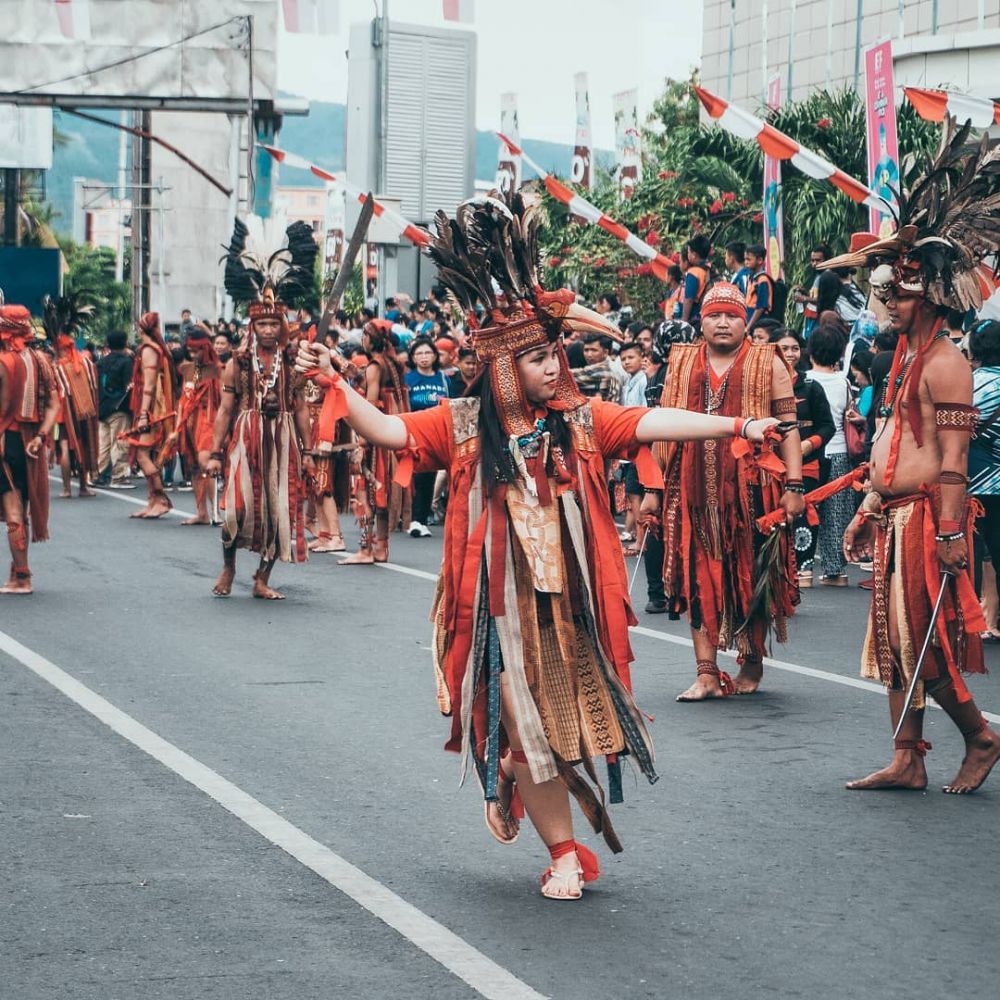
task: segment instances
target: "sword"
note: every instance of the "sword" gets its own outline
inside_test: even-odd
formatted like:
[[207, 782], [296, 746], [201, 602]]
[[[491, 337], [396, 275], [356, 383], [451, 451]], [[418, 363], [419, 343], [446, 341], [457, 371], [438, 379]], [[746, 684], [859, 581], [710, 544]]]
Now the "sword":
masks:
[[221, 476], [213, 476], [213, 510], [212, 519], [213, 525], [218, 525], [220, 522], [218, 501], [219, 495], [219, 488]]
[[942, 574], [941, 585], [931, 616], [927, 633], [910, 681], [901, 713], [892, 738], [897, 739], [912, 705], [923, 662], [930, 645], [935, 629], [936, 622], [942, 606], [948, 582], [953, 575], [945, 570]]
[[352, 275], [355, 261], [367, 234], [368, 227], [374, 211], [374, 199], [370, 192], [362, 205], [356, 226], [353, 232], [317, 328], [316, 340], [321, 343], [328, 330], [346, 287]]
[[637, 557], [636, 565], [629, 584], [629, 592], [630, 598], [639, 569], [643, 562], [643, 556], [649, 533], [648, 527], [644, 529], [643, 537]]

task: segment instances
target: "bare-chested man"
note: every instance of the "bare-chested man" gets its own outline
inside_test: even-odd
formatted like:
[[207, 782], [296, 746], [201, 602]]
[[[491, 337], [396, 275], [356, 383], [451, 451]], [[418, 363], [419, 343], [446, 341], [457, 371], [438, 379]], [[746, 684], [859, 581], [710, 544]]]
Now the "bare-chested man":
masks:
[[967, 748], [959, 771], [943, 791], [958, 794], [972, 792], [981, 785], [1000, 756], [1000, 736], [989, 727], [963, 681], [962, 672], [984, 672], [980, 632], [984, 627], [969, 569], [969, 543], [974, 517], [966, 492], [968, 444], [976, 423], [969, 364], [948, 338], [942, 322], [948, 306], [960, 305], [953, 292], [959, 257], [941, 251], [942, 240], [927, 243], [938, 255], [924, 258], [905, 226], [899, 238], [871, 258], [873, 292], [885, 303], [899, 341], [883, 399], [871, 453], [870, 476], [872, 490], [844, 536], [845, 555], [852, 561], [871, 559], [874, 564], [873, 600], [863, 655], [862, 676], [881, 680], [888, 690], [892, 726], [897, 725], [945, 572], [949, 575], [934, 638], [922, 666], [913, 705], [904, 721], [890, 765], [846, 786], [851, 789], [925, 789], [927, 781], [924, 758], [931, 745], [922, 736], [925, 692], [933, 697], [962, 733]]
[[28, 561], [29, 520], [31, 541], [39, 542], [48, 539], [48, 443], [58, 415], [59, 395], [55, 375], [45, 356], [26, 347], [33, 336], [30, 313], [21, 305], [0, 305], [0, 520], [5, 521], [11, 557], [10, 574], [7, 583], [0, 587], [0, 595], [27, 595], [32, 593], [32, 578]]

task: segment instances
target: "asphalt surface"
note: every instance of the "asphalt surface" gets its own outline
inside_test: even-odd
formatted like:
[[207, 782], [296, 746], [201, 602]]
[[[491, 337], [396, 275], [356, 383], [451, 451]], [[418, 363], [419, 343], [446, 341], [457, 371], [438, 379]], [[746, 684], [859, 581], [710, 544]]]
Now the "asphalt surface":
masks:
[[[636, 634], [635, 688], [658, 749], [659, 784], [625, 778], [626, 801], [614, 814], [626, 852], [615, 858], [600, 846], [604, 876], [579, 904], [547, 903], [536, 891], [546, 852], [528, 826], [516, 846], [504, 848], [488, 837], [474, 781], [459, 789], [459, 758], [441, 751], [448, 725], [436, 712], [429, 649], [430, 579], [379, 568], [339, 568], [330, 556], [275, 569], [274, 582], [289, 598], [278, 605], [248, 599], [253, 557], [242, 553], [232, 599], [209, 596], [220, 563], [216, 530], [128, 520], [134, 507], [107, 493], [93, 500], [53, 501], [53, 542], [31, 548], [37, 594], [0, 603], [0, 632], [25, 645], [387, 887], [542, 995], [577, 1000], [629, 997], [694, 999], [997, 996], [993, 904], [1000, 886], [996, 832], [1000, 809], [1000, 775], [973, 797], [949, 797], [938, 790], [957, 771], [962, 743], [942, 712], [927, 712], [931, 788], [925, 793], [848, 793], [842, 783], [886, 762], [890, 747], [884, 696], [835, 681], [856, 676], [868, 596], [856, 589], [807, 591], [790, 640], [774, 657], [835, 675], [821, 678], [769, 668], [758, 697], [687, 707], [672, 700], [694, 673], [690, 648]], [[6, 1000], [191, 998], [454, 998], [484, 995], [204, 794], [93, 717], [16, 659], [0, 651], [0, 798], [5, 859], [0, 927], [0, 995]], [[393, 536], [392, 563], [430, 573], [438, 568], [440, 542]], [[970, 682], [982, 709], [1000, 713], [1000, 654], [989, 649], [993, 675]], [[684, 625], [639, 613], [643, 627], [684, 638]], [[594, 845], [594, 837], [580, 825], [577, 838]], [[174, 500], [190, 510], [190, 493]]]

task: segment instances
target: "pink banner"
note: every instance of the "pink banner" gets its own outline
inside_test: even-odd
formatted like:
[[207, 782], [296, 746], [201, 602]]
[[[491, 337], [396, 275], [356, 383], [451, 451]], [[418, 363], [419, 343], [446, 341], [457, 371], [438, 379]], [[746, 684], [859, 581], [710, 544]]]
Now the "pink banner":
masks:
[[[867, 144], [869, 186], [874, 192], [894, 206], [897, 204], [896, 193], [900, 185], [898, 145], [891, 42], [886, 41], [870, 47], [865, 54]], [[872, 232], [883, 236], [895, 231], [895, 219], [887, 207], [883, 212], [874, 206], [870, 210], [870, 228]]]
[[[766, 251], [765, 265], [767, 274], [774, 280], [784, 277], [783, 272], [784, 247], [783, 242], [783, 213], [781, 183], [781, 164], [779, 159], [765, 154], [763, 189], [763, 240]], [[775, 76], [768, 83], [767, 101], [769, 109], [777, 110], [781, 103], [781, 76]]]

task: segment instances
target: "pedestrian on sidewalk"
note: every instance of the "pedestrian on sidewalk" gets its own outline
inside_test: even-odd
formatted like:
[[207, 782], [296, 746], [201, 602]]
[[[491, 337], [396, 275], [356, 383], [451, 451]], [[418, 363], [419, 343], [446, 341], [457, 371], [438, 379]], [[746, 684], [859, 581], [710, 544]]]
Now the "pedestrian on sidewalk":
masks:
[[108, 351], [97, 363], [100, 392], [99, 411], [100, 424], [98, 468], [102, 478], [102, 484], [118, 490], [130, 490], [136, 488], [130, 480], [130, 467], [128, 461], [128, 446], [123, 437], [128, 431], [131, 409], [130, 399], [133, 360], [127, 349], [127, 336], [124, 331], [117, 330], [108, 332], [106, 342]]

